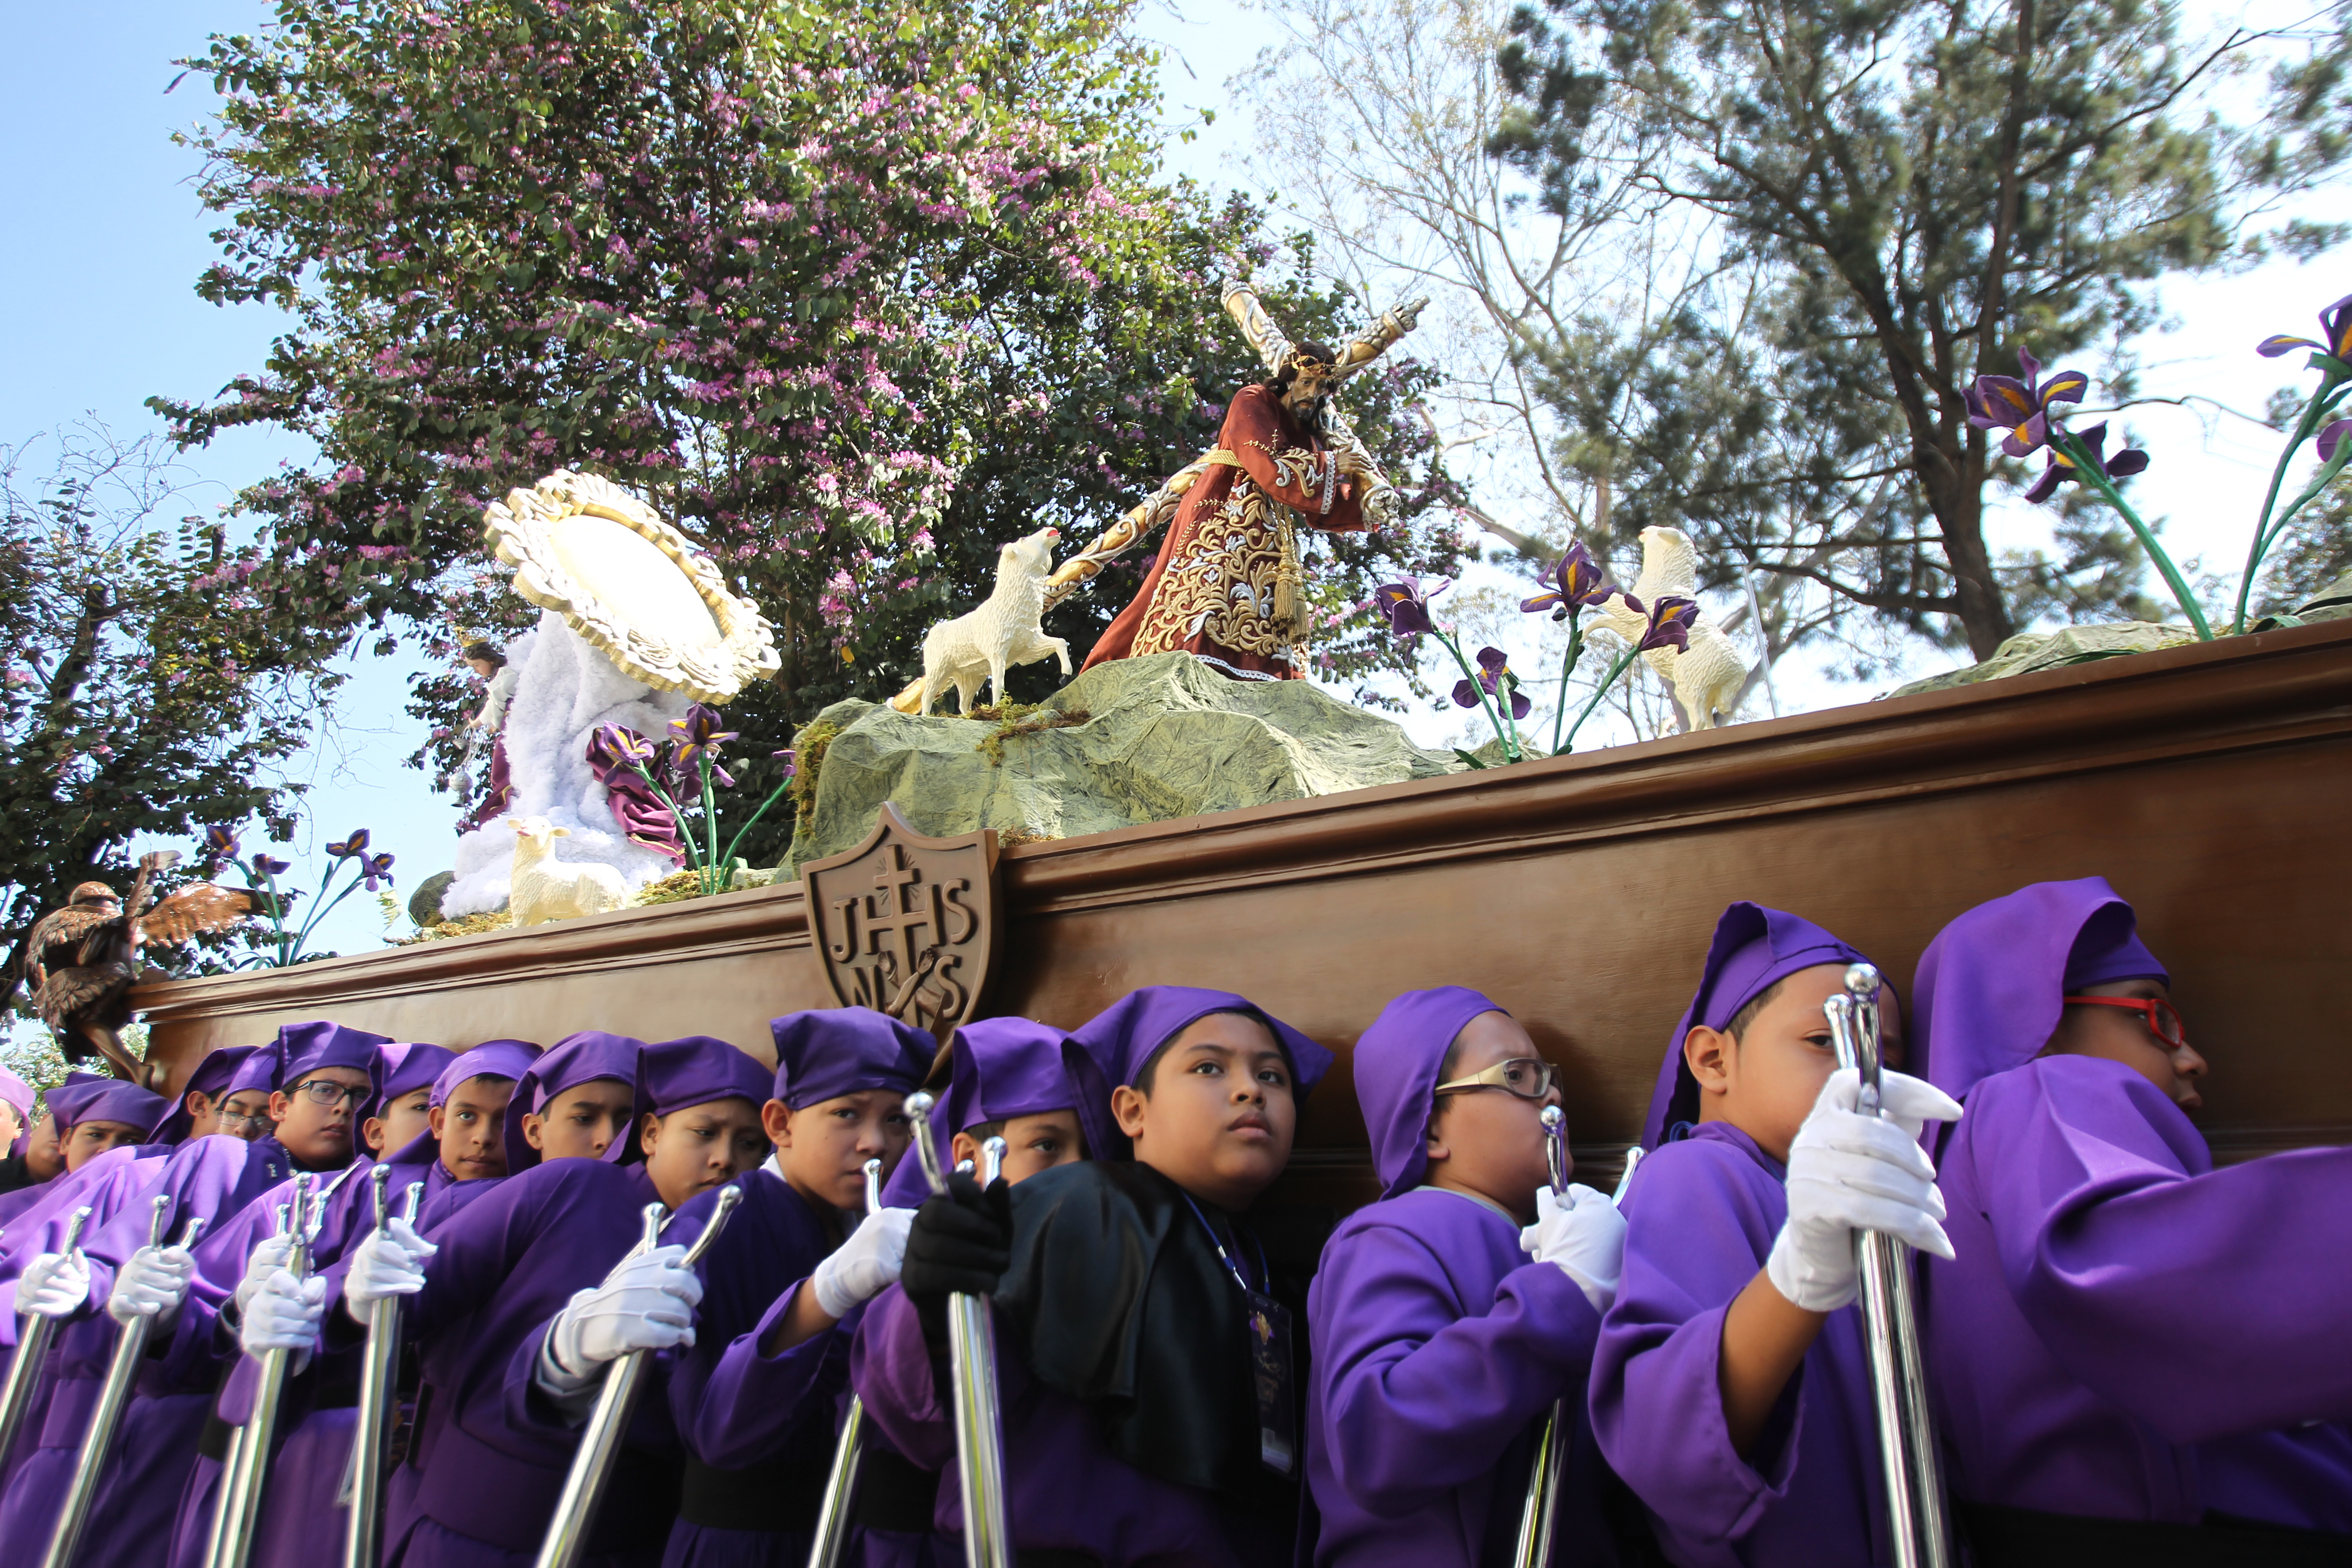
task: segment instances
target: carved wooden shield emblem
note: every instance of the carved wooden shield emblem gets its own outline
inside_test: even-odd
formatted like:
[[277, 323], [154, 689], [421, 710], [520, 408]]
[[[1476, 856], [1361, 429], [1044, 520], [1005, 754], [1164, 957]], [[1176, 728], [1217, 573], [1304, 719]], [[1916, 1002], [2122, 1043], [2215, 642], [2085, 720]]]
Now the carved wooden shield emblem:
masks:
[[917, 834], [892, 804], [884, 803], [872, 834], [848, 852], [804, 864], [802, 874], [815, 951], [839, 1003], [883, 1011], [938, 1035], [975, 1016], [995, 968], [1000, 922], [996, 834], [991, 828], [944, 839]]

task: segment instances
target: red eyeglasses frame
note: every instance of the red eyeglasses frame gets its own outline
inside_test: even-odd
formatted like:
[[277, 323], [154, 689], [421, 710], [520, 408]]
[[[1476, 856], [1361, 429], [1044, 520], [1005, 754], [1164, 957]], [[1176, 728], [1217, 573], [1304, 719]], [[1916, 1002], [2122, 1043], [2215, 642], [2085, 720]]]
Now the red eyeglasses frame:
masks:
[[[2160, 998], [2136, 998], [2066, 995], [2062, 997], [2062, 1003], [2070, 1005], [2094, 1005], [2126, 1009], [2140, 1014], [2151, 1035], [2171, 1048], [2178, 1049], [2189, 1045], [2184, 1021], [2177, 1009], [2167, 1000]], [[2163, 1025], [2165, 1018], [2169, 1020], [2172, 1031], [2168, 1034]]]

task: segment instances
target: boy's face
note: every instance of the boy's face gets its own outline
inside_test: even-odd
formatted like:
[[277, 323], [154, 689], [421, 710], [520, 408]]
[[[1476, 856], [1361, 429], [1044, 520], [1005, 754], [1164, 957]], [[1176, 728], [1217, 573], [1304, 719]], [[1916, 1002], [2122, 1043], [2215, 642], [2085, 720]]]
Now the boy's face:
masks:
[[[1009, 1147], [1001, 1173], [1009, 1184], [1016, 1184], [1032, 1175], [1058, 1165], [1076, 1163], [1087, 1157], [1076, 1115], [1072, 1110], [1057, 1110], [1006, 1119], [1002, 1134]], [[979, 1142], [967, 1133], [958, 1132], [951, 1141], [950, 1164], [970, 1160], [978, 1167], [981, 1152]]]
[[[2065, 1007], [2043, 1054], [2076, 1054], [2117, 1061], [2128, 1066], [2173, 1099], [2186, 1113], [2195, 1115], [2203, 1108], [2197, 1084], [2209, 1070], [2206, 1061], [2185, 1039], [2177, 1047], [2155, 1035], [2144, 1015], [2116, 1007], [2072, 1005]], [[2075, 994], [2169, 1002], [2168, 985], [2147, 977], [2084, 987]]]
[[1203, 1017], [1181, 1031], [1159, 1055], [1150, 1095], [1129, 1084], [1112, 1092], [1113, 1116], [1133, 1142], [1135, 1159], [1156, 1169], [1191, 1194], [1229, 1211], [1245, 1210], [1286, 1166], [1296, 1131], [1297, 1110], [1291, 1069], [1270, 1031], [1255, 1018], [1241, 1014], [1221, 1013]]
[[[458, 1182], [503, 1177], [509, 1168], [503, 1142], [505, 1110], [516, 1086], [516, 1080], [495, 1075], [472, 1077], [456, 1087], [442, 1106], [426, 1110], [426, 1124], [438, 1141], [440, 1163]], [[404, 1148], [406, 1139], [391, 1142], [389, 1149]]]
[[216, 1131], [249, 1142], [257, 1141], [271, 1133], [274, 1125], [269, 1119], [270, 1093], [260, 1089], [245, 1089], [229, 1096], [219, 1106]]
[[599, 1158], [625, 1132], [634, 1110], [635, 1099], [632, 1086], [612, 1079], [595, 1079], [572, 1086], [556, 1096], [541, 1113], [525, 1112], [520, 1121], [526, 1142], [547, 1160], [572, 1158]]
[[[1823, 1004], [1843, 991], [1844, 964], [1812, 966], [1786, 976], [1776, 994], [1739, 1037], [1701, 1026], [1689, 1030], [1685, 1045], [1685, 1058], [1700, 1088], [1700, 1121], [1726, 1121], [1749, 1135], [1765, 1153], [1784, 1163], [1792, 1142], [1837, 1064]], [[1879, 995], [1883, 1056], [1889, 1066], [1903, 1060], [1900, 1005], [1891, 991], [1883, 986]]]
[[[355, 1113], [372, 1088], [369, 1073], [352, 1067], [329, 1067], [312, 1069], [298, 1082], [272, 1095], [268, 1110], [277, 1124], [277, 1138], [297, 1162], [313, 1170], [342, 1167], [355, 1154]], [[333, 1087], [331, 1094], [321, 1085]], [[325, 1104], [320, 1095], [329, 1095]]]
[[813, 1203], [862, 1214], [865, 1205], [864, 1164], [867, 1159], [880, 1159], [885, 1181], [909, 1147], [912, 1129], [904, 1110], [905, 1095], [891, 1089], [863, 1090], [793, 1109], [779, 1100], [769, 1100], [761, 1110], [761, 1123], [787, 1183]]
[[[1426, 1146], [1429, 1184], [1480, 1195], [1530, 1222], [1534, 1218], [1537, 1192], [1549, 1182], [1542, 1108], [1561, 1103], [1557, 1085], [1540, 1100], [1525, 1100], [1500, 1087], [1480, 1087], [1440, 1095], [1430, 1121]], [[1489, 1011], [1473, 1019], [1456, 1037], [1448, 1080], [1463, 1079], [1513, 1059], [1539, 1058], [1539, 1053], [1523, 1027], [1504, 1013]]]
[[145, 1130], [131, 1124], [117, 1121], [84, 1121], [73, 1125], [63, 1142], [64, 1169], [69, 1173], [79, 1171], [90, 1161], [111, 1149], [138, 1143], [144, 1137]]
[[53, 1114], [45, 1112], [33, 1126], [27, 1138], [26, 1154], [27, 1171], [37, 1181], [45, 1182], [54, 1178], [64, 1170], [61, 1143]]
[[440, 1129], [432, 1122], [430, 1100], [430, 1085], [418, 1089], [386, 1105], [379, 1115], [366, 1119], [362, 1125], [362, 1138], [372, 1154], [381, 1159], [404, 1147], [418, 1135], [429, 1130], [437, 1133]]
[[759, 1110], [749, 1100], [730, 1097], [674, 1110], [666, 1116], [646, 1115], [640, 1135], [647, 1173], [663, 1202], [673, 1211], [704, 1192], [721, 1185], [757, 1167], [768, 1151]]

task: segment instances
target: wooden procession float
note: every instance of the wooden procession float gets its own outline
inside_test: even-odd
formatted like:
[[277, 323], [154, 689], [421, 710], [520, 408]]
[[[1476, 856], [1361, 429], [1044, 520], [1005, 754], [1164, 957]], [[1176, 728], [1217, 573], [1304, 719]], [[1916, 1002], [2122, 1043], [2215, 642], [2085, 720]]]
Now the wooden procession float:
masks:
[[[1351, 1208], [1375, 1190], [1346, 1061], [1352, 1044], [1393, 994], [1455, 982], [1497, 997], [1565, 1070], [1579, 1178], [1607, 1186], [1637, 1130], [1667, 1034], [1688, 996], [1717, 911], [1741, 897], [1801, 911], [1866, 946], [1901, 990], [1933, 932], [1963, 909], [2034, 880], [2105, 874], [2131, 901], [2212, 1067], [2203, 1125], [2219, 1160], [2352, 1138], [2352, 1061], [2339, 1043], [2340, 920], [2333, 873], [2352, 853], [2352, 623], [2306, 626], [1549, 760], [996, 850], [992, 833], [930, 841], [886, 822], [860, 848], [811, 866], [805, 881], [256, 973], [155, 984], [135, 993], [173, 1090], [206, 1050], [265, 1039], [279, 1024], [319, 1017], [453, 1048], [503, 1036], [548, 1041], [589, 1026], [656, 1038], [708, 1033], [767, 1057], [771, 1016], [915, 987], [926, 1018], [1015, 1014], [1073, 1026], [1138, 984], [1190, 983], [1246, 993], [1339, 1052], [1341, 1066], [1308, 1106], [1281, 1198]], [[852, 905], [886, 931], [845, 938], [836, 921]], [[919, 974], [872, 956], [899, 950]]]

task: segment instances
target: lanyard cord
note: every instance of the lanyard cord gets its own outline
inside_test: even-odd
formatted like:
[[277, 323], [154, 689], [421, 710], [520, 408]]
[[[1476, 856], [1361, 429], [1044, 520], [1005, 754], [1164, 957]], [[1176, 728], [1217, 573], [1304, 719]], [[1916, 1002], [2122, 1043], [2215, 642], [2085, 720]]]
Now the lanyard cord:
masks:
[[[1211, 1238], [1220, 1258], [1236, 1283], [1247, 1295], [1256, 1289], [1250, 1285], [1213, 1227], [1190, 1194], [1181, 1194]], [[1271, 1289], [1270, 1271], [1262, 1242], [1253, 1235], [1251, 1238], [1256, 1247], [1260, 1274], [1267, 1282], [1267, 1291]]]

